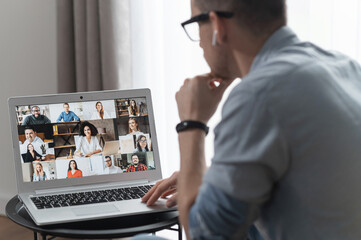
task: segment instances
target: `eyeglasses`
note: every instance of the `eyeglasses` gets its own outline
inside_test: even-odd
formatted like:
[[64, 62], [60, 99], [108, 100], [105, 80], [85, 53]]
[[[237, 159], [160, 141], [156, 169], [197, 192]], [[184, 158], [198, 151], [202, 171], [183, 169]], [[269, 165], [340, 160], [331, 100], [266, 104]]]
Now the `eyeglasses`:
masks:
[[31, 110], [34, 112], [40, 112], [40, 110]]
[[[206, 21], [209, 20], [209, 13], [211, 12], [207, 12], [195, 16], [186, 21], [182, 23], [181, 24], [187, 35], [192, 41], [200, 41], [199, 32], [199, 27], [198, 22]], [[232, 18], [234, 15], [234, 13], [230, 12], [219, 11], [215, 11], [215, 12], [219, 17], [228, 18]]]
[[139, 142], [143, 143], [147, 143], [147, 140], [139, 140]]

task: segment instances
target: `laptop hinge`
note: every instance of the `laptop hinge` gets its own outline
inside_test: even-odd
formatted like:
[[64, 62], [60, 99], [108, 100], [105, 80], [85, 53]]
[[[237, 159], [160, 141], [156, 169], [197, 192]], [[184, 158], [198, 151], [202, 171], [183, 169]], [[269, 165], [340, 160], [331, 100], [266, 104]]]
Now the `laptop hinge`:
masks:
[[97, 184], [85, 185], [68, 187], [47, 189], [37, 190], [35, 192], [36, 195], [38, 195], [57, 194], [73, 192], [88, 191], [97, 190], [110, 189], [118, 187], [126, 187], [130, 186], [139, 185], [149, 184], [149, 180], [143, 180], [132, 181], [113, 183], [115, 182], [109, 183]]

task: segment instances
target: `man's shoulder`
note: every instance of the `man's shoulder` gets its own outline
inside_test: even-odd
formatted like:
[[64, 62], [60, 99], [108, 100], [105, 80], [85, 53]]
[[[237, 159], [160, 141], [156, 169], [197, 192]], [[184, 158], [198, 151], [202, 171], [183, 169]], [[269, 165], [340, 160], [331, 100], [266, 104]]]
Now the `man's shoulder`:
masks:
[[[304, 86], [317, 81], [320, 77], [325, 76], [325, 73], [346, 71], [357, 72], [359, 75], [361, 71], [359, 64], [347, 56], [337, 52], [327, 51], [311, 43], [305, 42], [286, 47], [278, 51], [268, 59], [257, 65], [257, 68], [253, 69], [243, 80], [240, 84], [233, 89], [229, 98], [246, 99], [250, 98], [253, 100], [257, 99], [259, 102], [263, 99], [268, 100], [269, 95], [281, 95], [286, 92], [296, 94], [303, 94], [301, 90]], [[330, 77], [336, 78], [338, 74], [334, 74]]]

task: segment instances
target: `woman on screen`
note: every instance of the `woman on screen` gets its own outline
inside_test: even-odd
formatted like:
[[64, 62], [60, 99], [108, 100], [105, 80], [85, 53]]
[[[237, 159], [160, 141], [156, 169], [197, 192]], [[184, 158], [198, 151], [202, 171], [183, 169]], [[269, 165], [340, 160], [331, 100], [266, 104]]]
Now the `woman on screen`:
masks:
[[137, 146], [135, 150], [134, 149], [134, 153], [139, 152], [148, 152], [149, 150], [147, 142], [146, 136], [142, 135], [139, 135], [137, 139]]
[[96, 136], [98, 132], [94, 125], [88, 122], [83, 122], [80, 127], [80, 136], [76, 147], [75, 156], [82, 157], [89, 157], [102, 151], [102, 149]]
[[130, 100], [130, 106], [128, 108], [129, 116], [138, 116], [140, 115], [139, 111], [139, 107], [137, 105], [135, 100]]
[[46, 158], [44, 157], [35, 151], [34, 147], [31, 143], [27, 145], [27, 152], [25, 156], [25, 161], [23, 162], [30, 162], [43, 160]]
[[67, 175], [67, 178], [71, 178], [82, 177], [83, 175], [82, 176], [82, 171], [78, 169], [77, 164], [75, 160], [71, 160], [69, 163]]
[[128, 123], [128, 136], [129, 134], [136, 135], [143, 134], [139, 129], [139, 125], [137, 120], [135, 119], [137, 118], [129, 118]]
[[92, 114], [92, 118], [91, 119], [95, 120], [99, 120], [106, 119], [110, 118], [110, 116], [103, 108], [103, 104], [99, 101], [98, 101], [95, 106], [97, 111]]
[[44, 172], [42, 164], [39, 162], [35, 164], [35, 167], [33, 177], [33, 182], [38, 181], [43, 181], [48, 180], [45, 172]]

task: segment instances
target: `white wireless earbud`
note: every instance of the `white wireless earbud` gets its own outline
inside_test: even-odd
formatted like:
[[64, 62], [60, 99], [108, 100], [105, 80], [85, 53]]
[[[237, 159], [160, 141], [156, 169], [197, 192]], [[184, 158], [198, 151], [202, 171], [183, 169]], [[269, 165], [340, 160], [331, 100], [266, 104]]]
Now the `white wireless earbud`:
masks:
[[213, 33], [212, 42], [212, 46], [216, 46], [217, 44], [217, 31], [216, 29]]

